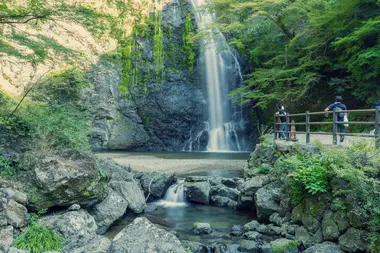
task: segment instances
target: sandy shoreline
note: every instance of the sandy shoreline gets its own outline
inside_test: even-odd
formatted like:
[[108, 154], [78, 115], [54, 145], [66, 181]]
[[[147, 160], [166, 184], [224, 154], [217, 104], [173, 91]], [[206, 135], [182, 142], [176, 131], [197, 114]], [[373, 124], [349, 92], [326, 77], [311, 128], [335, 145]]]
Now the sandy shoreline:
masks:
[[246, 164], [246, 160], [230, 159], [167, 159], [161, 158], [151, 155], [133, 155], [117, 152], [108, 152], [106, 153], [97, 153], [96, 156], [103, 158], [111, 158], [116, 162], [123, 165], [129, 165], [133, 171], [140, 172], [149, 172], [153, 171], [164, 172], [173, 172], [179, 175], [194, 175], [192, 174], [203, 175], [238, 176], [240, 175], [244, 165]]

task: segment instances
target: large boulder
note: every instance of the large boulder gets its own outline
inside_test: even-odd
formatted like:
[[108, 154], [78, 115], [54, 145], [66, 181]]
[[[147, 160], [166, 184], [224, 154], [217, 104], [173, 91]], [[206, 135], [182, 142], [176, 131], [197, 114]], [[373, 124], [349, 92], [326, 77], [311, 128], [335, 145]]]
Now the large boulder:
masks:
[[212, 229], [210, 225], [211, 224], [205, 223], [195, 223], [193, 227], [193, 232], [196, 234], [208, 234], [212, 233], [213, 230]]
[[258, 220], [268, 222], [269, 220], [270, 215], [277, 212], [281, 212], [281, 210], [282, 210], [280, 205], [281, 201], [282, 184], [279, 180], [274, 182], [273, 182], [259, 189], [255, 194], [255, 202], [257, 213]]
[[349, 252], [366, 251], [370, 245], [368, 232], [354, 228], [349, 228], [346, 233], [339, 237], [339, 247], [345, 251]]
[[65, 240], [65, 244], [64, 251], [68, 252], [72, 252], [75, 248], [79, 248], [93, 241], [97, 237], [96, 233], [97, 227], [95, 220], [87, 211], [83, 210], [77, 211], [72, 211], [61, 214], [55, 215], [51, 215], [43, 217], [39, 219], [39, 223], [53, 230]]
[[254, 220], [248, 223], [243, 226], [243, 230], [244, 232], [251, 231], [258, 231], [259, 227], [260, 227], [260, 223], [258, 221]]
[[253, 170], [258, 166], [262, 165], [263, 164], [273, 164], [276, 159], [275, 155], [276, 151], [276, 146], [274, 145], [261, 144], [257, 144], [254, 151], [251, 153], [248, 162], [248, 169]]
[[0, 188], [0, 228], [9, 225], [11, 225], [16, 228], [21, 228], [26, 226], [28, 222], [29, 216], [26, 208], [24, 205], [28, 202], [26, 194], [18, 191], [11, 188]]
[[187, 199], [192, 202], [200, 203], [205, 204], [209, 204], [210, 198], [210, 193], [211, 187], [209, 182], [185, 182], [185, 188]]
[[344, 253], [339, 247], [339, 246], [333, 243], [329, 242], [325, 242], [321, 244], [317, 244], [305, 250], [304, 253]]
[[27, 225], [28, 219], [28, 215], [26, 207], [22, 205], [11, 199], [6, 205], [5, 208], [5, 216], [7, 220], [7, 223], [17, 228], [25, 227]]
[[254, 194], [261, 188], [270, 182], [269, 177], [267, 176], [262, 175], [260, 176], [256, 176], [244, 182], [241, 187], [241, 193], [239, 199], [239, 206], [243, 208], [248, 208], [253, 206], [254, 204]]
[[270, 242], [273, 252], [280, 253], [298, 253], [298, 247], [297, 249], [298, 243], [295, 241], [283, 238], [281, 238]]
[[[304, 226], [309, 232], [313, 234], [317, 232], [321, 226], [321, 222], [326, 209], [327, 209], [328, 198], [322, 195], [323, 196], [306, 198], [304, 202], [296, 206], [292, 211], [291, 218], [293, 222]], [[326, 217], [326, 221], [327, 219], [329, 217]]]
[[337, 241], [340, 235], [339, 228], [337, 224], [336, 225], [336, 221], [334, 218], [334, 214], [331, 210], [327, 210], [329, 211], [326, 211], [323, 217], [322, 226], [323, 238], [328, 241]]
[[13, 234], [14, 230], [12, 226], [9, 226], [3, 229], [0, 229], [0, 252], [8, 252], [9, 248], [12, 246], [13, 242]]
[[112, 225], [112, 223], [124, 215], [127, 209], [128, 205], [128, 201], [118, 193], [110, 188], [107, 197], [103, 201], [92, 208], [90, 212], [94, 218], [96, 222], [98, 227], [97, 232], [98, 234], [102, 234], [106, 232], [108, 228]]
[[238, 249], [242, 252], [258, 253], [260, 252], [260, 248], [258, 243], [254, 241], [248, 240], [242, 240]]
[[135, 174], [135, 178], [138, 179], [146, 197], [149, 195], [149, 199], [151, 200], [158, 199], [162, 198], [175, 179], [175, 174], [173, 173], [164, 173], [152, 172], [150, 173], [139, 173]]
[[131, 168], [123, 165], [121, 165], [115, 162], [111, 159], [107, 159], [97, 159], [96, 163], [98, 169], [105, 172], [112, 182], [113, 181], [132, 181], [133, 179], [133, 174], [129, 172], [131, 172]]
[[127, 201], [128, 205], [128, 209], [136, 213], [142, 213], [146, 206], [146, 203], [145, 198], [142, 191], [135, 180], [134, 180], [130, 182], [114, 181], [110, 183], [110, 187]]
[[311, 236], [307, 230], [307, 229], [301, 226], [295, 229], [295, 240], [296, 240], [301, 243], [307, 248], [310, 246], [311, 246]]
[[53, 156], [41, 159], [32, 166], [33, 170], [31, 175], [25, 174], [23, 179], [21, 179], [24, 183], [24, 189], [28, 196], [29, 202], [28, 207], [33, 210], [37, 210], [54, 206], [69, 206], [73, 204], [78, 204], [85, 206], [94, 204], [105, 197], [107, 190], [107, 184], [100, 179], [94, 158], [85, 156], [73, 159]]
[[183, 246], [186, 250], [186, 252], [191, 251], [189, 252], [196, 253], [207, 253], [209, 252], [209, 248], [202, 244], [197, 242], [184, 240], [181, 242]]
[[[71, 250], [66, 253], [108, 253], [111, 245], [111, 240], [106, 237], [102, 236], [95, 236], [90, 242], [82, 246]], [[49, 252], [44, 252], [47, 253]]]
[[26, 206], [28, 202], [28, 199], [26, 194], [15, 189], [9, 188], [1, 188], [0, 191], [2, 196], [8, 199], [12, 199], [18, 203], [19, 203], [22, 205]]
[[340, 233], [342, 234], [346, 232], [349, 227], [349, 221], [346, 212], [342, 210], [338, 210], [340, 211], [335, 212], [333, 218], [337, 225]]
[[217, 195], [212, 195], [210, 201], [211, 199], [211, 204], [216, 206], [223, 207], [227, 207], [236, 209], [238, 205], [238, 202], [230, 199], [230, 198]]
[[122, 231], [117, 234], [113, 240], [109, 253], [149, 253], [153, 252], [158, 253], [186, 253], [180, 242], [174, 235], [166, 231], [155, 226], [144, 217], [141, 218], [137, 218], [129, 225], [125, 227]]

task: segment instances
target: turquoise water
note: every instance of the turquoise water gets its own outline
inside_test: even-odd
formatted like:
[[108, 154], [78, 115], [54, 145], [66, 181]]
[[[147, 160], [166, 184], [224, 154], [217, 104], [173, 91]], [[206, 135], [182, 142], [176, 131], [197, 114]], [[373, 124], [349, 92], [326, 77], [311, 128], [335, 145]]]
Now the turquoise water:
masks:
[[[222, 242], [228, 244], [232, 244], [239, 241], [240, 237], [234, 237], [230, 236], [231, 229], [235, 225], [243, 225], [255, 219], [255, 218], [252, 212], [246, 212], [225, 208], [216, 207], [207, 205], [198, 205], [188, 204], [185, 206], [175, 206], [162, 208], [150, 213], [145, 213], [140, 215], [128, 214], [107, 231], [106, 237], [112, 238], [126, 226], [132, 222], [135, 217], [146, 217], [157, 226], [166, 230], [174, 232], [179, 240], [188, 240], [200, 242], [206, 245], [210, 245], [215, 242]], [[209, 223], [214, 231], [209, 235], [196, 235], [191, 231], [195, 222], [204, 222]]]

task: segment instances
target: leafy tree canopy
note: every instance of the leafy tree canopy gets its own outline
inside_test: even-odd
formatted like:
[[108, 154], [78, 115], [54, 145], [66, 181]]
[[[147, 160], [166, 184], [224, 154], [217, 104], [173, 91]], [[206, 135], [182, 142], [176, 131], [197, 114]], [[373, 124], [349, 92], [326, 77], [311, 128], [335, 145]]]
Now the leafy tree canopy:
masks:
[[237, 48], [251, 62], [251, 69], [244, 86], [232, 92], [233, 96], [237, 97], [241, 103], [253, 102], [261, 108], [266, 108], [274, 103], [283, 103], [296, 106], [319, 100], [329, 100], [335, 95], [341, 94], [348, 100], [353, 100], [362, 105], [370, 105], [380, 98], [380, 2], [376, 0], [260, 0], [216, 0], [208, 6], [218, 13], [217, 25], [226, 34], [231, 45]]

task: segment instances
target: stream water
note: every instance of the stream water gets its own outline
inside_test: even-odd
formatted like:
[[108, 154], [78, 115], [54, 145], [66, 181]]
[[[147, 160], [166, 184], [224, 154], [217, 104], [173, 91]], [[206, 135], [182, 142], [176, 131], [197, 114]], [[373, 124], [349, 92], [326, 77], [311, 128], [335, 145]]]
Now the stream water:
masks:
[[[187, 240], [199, 242], [206, 245], [210, 245], [215, 242], [222, 242], [228, 244], [232, 244], [240, 240], [241, 238], [232, 237], [230, 234], [232, 227], [239, 224], [243, 225], [255, 219], [252, 213], [239, 211], [231, 209], [217, 207], [206, 205], [196, 205], [192, 204], [180, 205], [172, 205], [168, 204], [151, 213], [145, 213], [140, 215], [128, 214], [108, 230], [106, 236], [112, 238], [126, 226], [132, 222], [137, 217], [146, 217], [157, 226], [175, 233], [179, 240]], [[213, 234], [200, 236], [195, 234], [191, 231], [195, 222], [208, 222], [213, 230]]]
[[[164, 199], [150, 204], [160, 206], [157, 210], [136, 215], [132, 213], [128, 213], [108, 230], [106, 236], [112, 238], [126, 226], [132, 222], [137, 217], [146, 217], [153, 223], [159, 227], [175, 233], [180, 240], [187, 240], [200, 242], [206, 245], [210, 245], [215, 242], [222, 242], [228, 244], [233, 244], [241, 239], [230, 236], [231, 229], [234, 225], [245, 224], [255, 219], [253, 212], [246, 212], [207, 205], [198, 205], [185, 202], [184, 189], [184, 180], [178, 180], [176, 184], [171, 186], [166, 193]], [[121, 163], [129, 164], [134, 169], [145, 164], [153, 164], [153, 167], [141, 167], [141, 171], [152, 171], [163, 166], [167, 166], [164, 171], [167, 172], [172, 167], [167, 165], [173, 162], [172, 166], [176, 168], [176, 174], [182, 177], [193, 175], [198, 175], [232, 177], [237, 177], [241, 176], [242, 170], [242, 164], [249, 158], [249, 153], [235, 152], [228, 153], [192, 152], [148, 153], [121, 152], [103, 153], [98, 153], [97, 156], [111, 158]], [[195, 235], [192, 231], [195, 222], [204, 222], [209, 223], [214, 231], [209, 235]], [[187, 162], [192, 165], [206, 163], [207, 168], [199, 170], [187, 170], [179, 171], [178, 168], [186, 166]], [[224, 163], [231, 163], [231, 167], [227, 167], [221, 170], [220, 167], [214, 168], [210, 165], [220, 162], [217, 167]]]

